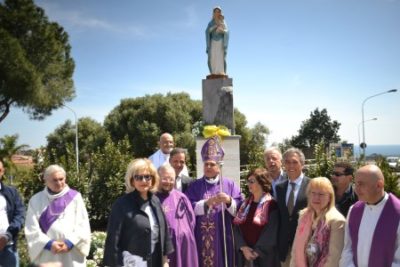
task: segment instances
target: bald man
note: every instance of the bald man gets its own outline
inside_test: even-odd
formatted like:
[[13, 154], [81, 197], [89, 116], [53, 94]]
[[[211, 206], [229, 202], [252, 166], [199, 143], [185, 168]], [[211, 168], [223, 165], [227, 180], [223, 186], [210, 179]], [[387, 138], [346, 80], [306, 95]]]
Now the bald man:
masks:
[[400, 208], [400, 202], [397, 197], [384, 191], [384, 177], [381, 170], [375, 165], [367, 165], [362, 167], [356, 172], [355, 179], [355, 190], [359, 200], [350, 209], [345, 228], [345, 242], [341, 257], [340, 264], [341, 267], [350, 267], [354, 266], [363, 267], [373, 267], [400, 266], [399, 234]]
[[168, 162], [170, 155], [171, 152], [174, 147], [174, 140], [172, 135], [168, 133], [163, 133], [160, 137], [158, 144], [159, 146], [159, 150], [158, 150], [153, 154], [149, 157], [149, 158], [157, 169], [166, 162]]

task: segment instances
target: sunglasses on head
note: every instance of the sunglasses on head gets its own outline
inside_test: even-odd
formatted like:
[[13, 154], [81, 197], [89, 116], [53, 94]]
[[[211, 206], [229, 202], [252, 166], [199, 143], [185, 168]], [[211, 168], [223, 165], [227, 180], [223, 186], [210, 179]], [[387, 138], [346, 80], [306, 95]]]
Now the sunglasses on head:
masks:
[[144, 179], [146, 181], [151, 181], [149, 180], [153, 179], [154, 176], [150, 175], [135, 175], [134, 174], [133, 179], [137, 181], [142, 181]]

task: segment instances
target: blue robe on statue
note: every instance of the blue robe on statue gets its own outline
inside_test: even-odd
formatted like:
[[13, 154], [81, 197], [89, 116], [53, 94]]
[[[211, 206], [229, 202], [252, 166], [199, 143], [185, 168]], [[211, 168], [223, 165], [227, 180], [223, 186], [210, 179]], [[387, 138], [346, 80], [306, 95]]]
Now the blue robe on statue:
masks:
[[[200, 267], [224, 267], [225, 263], [222, 213], [222, 208], [220, 204], [209, 210], [204, 215], [204, 209], [198, 208], [205, 206], [204, 201], [213, 196], [217, 195], [220, 191], [220, 181], [215, 183], [211, 183], [204, 177], [193, 182], [185, 192], [191, 202], [196, 215], [196, 221], [195, 234], [197, 245]], [[230, 196], [232, 200], [231, 206], [225, 208], [225, 221], [227, 254], [228, 266], [236, 266], [235, 262], [234, 241], [232, 221], [234, 217], [231, 213], [235, 213], [242, 200], [239, 187], [231, 180], [227, 178], [222, 178], [223, 192]]]

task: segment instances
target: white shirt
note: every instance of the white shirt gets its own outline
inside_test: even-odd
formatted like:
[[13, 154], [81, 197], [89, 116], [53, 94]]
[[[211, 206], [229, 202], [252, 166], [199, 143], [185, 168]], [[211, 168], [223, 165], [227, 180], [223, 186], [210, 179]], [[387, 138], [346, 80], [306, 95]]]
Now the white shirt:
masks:
[[146, 213], [149, 219], [150, 226], [151, 230], [151, 253], [153, 253], [155, 248], [156, 243], [157, 244], [159, 237], [159, 225], [153, 211], [150, 206], [148, 202], [147, 201], [144, 205], [143, 203], [145, 213]]
[[[358, 237], [357, 258], [358, 263], [358, 267], [368, 267], [369, 258], [374, 231], [382, 211], [388, 199], [389, 195], [385, 193], [385, 197], [381, 202], [376, 205], [370, 205], [366, 204], [362, 217], [360, 224]], [[355, 267], [353, 261], [353, 257], [352, 244], [348, 224], [352, 207], [351, 207], [348, 214], [345, 227], [345, 241], [339, 265], [341, 267]], [[400, 228], [398, 227], [397, 229], [396, 248], [392, 266], [400, 267], [400, 255], [399, 244]]]
[[[5, 197], [0, 192], [0, 235], [2, 235], [6, 233], [9, 226], [9, 223], [7, 213], [7, 203]], [[1, 186], [0, 184], [0, 188], [1, 190]]]
[[168, 162], [170, 154], [165, 154], [159, 149], [149, 157], [149, 161], [150, 159], [157, 170], [162, 164], [163, 166], [164, 162]]
[[180, 191], [182, 192], [182, 180], [181, 176], [177, 176], [175, 182], [175, 188]]
[[287, 204], [290, 194], [292, 187], [291, 183], [295, 183], [296, 185], [294, 192], [294, 203], [296, 203], [297, 198], [301, 185], [303, 179], [305, 174], [301, 173], [300, 176], [293, 181], [292, 182], [289, 178], [288, 181], [289, 182], [288, 185], [286, 195], [286, 204]]

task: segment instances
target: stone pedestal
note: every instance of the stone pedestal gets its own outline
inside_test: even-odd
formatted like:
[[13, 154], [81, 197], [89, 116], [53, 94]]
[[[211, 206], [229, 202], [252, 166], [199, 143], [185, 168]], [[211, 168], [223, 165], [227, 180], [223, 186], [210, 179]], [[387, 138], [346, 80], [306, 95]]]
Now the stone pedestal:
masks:
[[232, 135], [234, 135], [235, 131], [233, 115], [233, 93], [232, 78], [218, 78], [216, 79], [203, 79], [202, 83], [203, 103], [203, 121], [204, 125], [223, 125], [230, 129]]
[[[233, 179], [237, 186], [240, 186], [240, 150], [239, 143], [241, 136], [229, 136], [224, 138], [222, 144], [225, 154], [223, 162], [222, 171], [222, 175], [229, 178]], [[197, 177], [203, 177], [203, 164], [201, 156], [201, 150], [206, 139], [201, 137], [196, 137], [196, 155]]]

